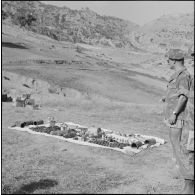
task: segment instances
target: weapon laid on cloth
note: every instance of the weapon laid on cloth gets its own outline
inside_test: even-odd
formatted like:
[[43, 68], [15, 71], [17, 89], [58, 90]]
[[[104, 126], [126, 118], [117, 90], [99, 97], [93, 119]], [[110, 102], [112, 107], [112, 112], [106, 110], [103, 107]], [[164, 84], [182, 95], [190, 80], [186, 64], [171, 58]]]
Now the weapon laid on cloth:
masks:
[[11, 126], [13, 127], [19, 127], [24, 128], [25, 126], [34, 125], [40, 125], [44, 124], [44, 121], [42, 120], [39, 120], [35, 121], [27, 121], [23, 122], [19, 121], [16, 121], [14, 125]]
[[131, 147], [135, 147], [138, 148], [142, 146], [144, 144], [142, 142], [138, 141], [134, 142], [131, 144]]
[[149, 145], [153, 145], [157, 143], [155, 139], [153, 138], [145, 140], [145, 142], [144, 143]]

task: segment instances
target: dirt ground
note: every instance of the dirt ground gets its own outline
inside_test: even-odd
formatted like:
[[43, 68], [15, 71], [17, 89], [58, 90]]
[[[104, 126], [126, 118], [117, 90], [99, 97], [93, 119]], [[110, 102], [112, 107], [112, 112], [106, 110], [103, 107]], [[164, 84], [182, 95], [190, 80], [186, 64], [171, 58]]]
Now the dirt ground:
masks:
[[[183, 182], [175, 173], [171, 162], [172, 152], [168, 137], [168, 128], [163, 124], [162, 105], [159, 101], [164, 92], [166, 84], [165, 80], [170, 73], [164, 68], [158, 65], [162, 55], [137, 53], [126, 50], [120, 50], [105, 48], [95, 48], [88, 46], [80, 45], [81, 49], [70, 43], [55, 41], [43, 36], [34, 34], [9, 25], [4, 24], [2, 29], [3, 33], [2, 38], [2, 89], [12, 96], [27, 92], [31, 93], [37, 103], [42, 106], [40, 110], [33, 110], [28, 107], [24, 108], [14, 107], [12, 103], [2, 103], [2, 193], [102, 193], [132, 194], [136, 193], [155, 194], [178, 194], [182, 188]], [[84, 125], [106, 128], [125, 133], [137, 133], [156, 136], [165, 139], [168, 143], [159, 147], [146, 150], [134, 156], [129, 156], [119, 152], [111, 150], [78, 145], [53, 138], [30, 134], [8, 129], [15, 121], [20, 121], [42, 119], [46, 121], [48, 116], [54, 116], [57, 121], [61, 122], [70, 121]], [[52, 93], [51, 90], [61, 89], [60, 93]], [[34, 78], [36, 80], [35, 85], [31, 84]]]

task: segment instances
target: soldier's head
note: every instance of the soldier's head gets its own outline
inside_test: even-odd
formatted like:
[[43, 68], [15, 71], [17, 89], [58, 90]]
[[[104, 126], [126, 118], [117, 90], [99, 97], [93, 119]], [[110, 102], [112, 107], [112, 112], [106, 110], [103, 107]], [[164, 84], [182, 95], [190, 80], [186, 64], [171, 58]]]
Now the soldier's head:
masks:
[[184, 66], [184, 52], [182, 50], [178, 49], [173, 49], [169, 50], [169, 51], [166, 56], [168, 57], [168, 60], [167, 61], [169, 65], [170, 69], [174, 69], [174, 70]]

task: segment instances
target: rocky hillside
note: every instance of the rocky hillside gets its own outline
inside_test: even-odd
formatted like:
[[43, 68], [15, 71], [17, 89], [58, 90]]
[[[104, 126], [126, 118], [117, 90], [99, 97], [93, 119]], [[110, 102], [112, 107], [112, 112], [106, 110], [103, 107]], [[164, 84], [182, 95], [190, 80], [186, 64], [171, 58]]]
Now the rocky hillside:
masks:
[[87, 8], [79, 10], [73, 10], [67, 7], [59, 7], [51, 5], [48, 5], [39, 1], [2, 1], [2, 17], [4, 21], [9, 21], [15, 24], [28, 29], [36, 33], [46, 35], [56, 40], [65, 41], [69, 41], [75, 43], [84, 43], [94, 45], [102, 45], [121, 48], [127, 47], [128, 48], [145, 50], [155, 52], [166, 52], [167, 49], [175, 47], [179, 47], [185, 50], [188, 50], [194, 42], [194, 13], [188, 14], [165, 15], [143, 26], [139, 26], [129, 21], [128, 21], [114, 17], [106, 16], [102, 16]]
[[169, 15], [165, 15], [141, 27], [134, 32], [134, 38], [137, 43], [143, 46], [148, 49], [154, 50], [165, 51], [170, 48], [178, 48], [178, 47], [184, 50], [188, 50], [194, 43], [194, 16], [193, 12], [188, 14], [181, 14]]
[[[139, 26], [129, 21], [126, 21], [118, 18], [106, 16], [101, 16], [94, 12], [88, 8], [83, 9], [79, 10], [73, 10], [66, 7], [60, 7], [49, 5], [44, 4], [39, 1], [2, 1], [2, 9], [3, 19], [10, 20], [14, 23], [25, 27], [37, 33], [43, 34], [53, 38], [57, 40], [66, 41], [77, 42], [91, 44], [99, 44], [108, 46], [119, 47], [132, 47], [131, 43], [129, 40], [129, 34]], [[22, 21], [25, 17], [30, 16], [36, 19], [29, 25]]]

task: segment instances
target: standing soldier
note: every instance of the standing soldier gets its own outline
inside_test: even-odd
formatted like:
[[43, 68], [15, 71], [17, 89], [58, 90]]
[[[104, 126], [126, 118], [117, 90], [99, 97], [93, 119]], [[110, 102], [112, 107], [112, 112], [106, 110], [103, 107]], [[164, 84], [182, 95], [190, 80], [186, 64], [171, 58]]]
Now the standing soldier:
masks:
[[181, 151], [181, 140], [182, 132], [184, 125], [186, 114], [186, 104], [188, 100], [188, 93], [190, 89], [191, 82], [190, 75], [184, 65], [184, 53], [179, 49], [173, 49], [168, 52], [168, 64], [170, 68], [170, 69], [174, 70], [174, 73], [170, 78], [167, 85], [166, 95], [162, 100], [164, 103], [164, 120], [166, 124], [169, 128], [169, 137], [173, 152], [173, 161], [176, 162], [176, 166], [180, 171], [184, 179], [189, 178], [189, 176], [183, 168], [181, 160], [181, 156], [182, 158], [183, 154]]
[[[181, 151], [183, 152], [183, 155], [181, 159], [180, 172], [182, 173], [183, 169], [185, 172], [185, 176], [183, 173], [185, 180], [185, 185], [183, 191], [183, 193], [188, 194], [193, 194], [194, 192], [194, 63], [188, 65], [188, 70], [191, 76], [191, 82], [190, 91], [186, 91], [186, 95], [188, 96], [188, 100], [186, 108], [187, 113], [186, 118], [186, 122], [184, 127], [184, 131], [182, 133]], [[194, 51], [192, 51], [191, 56], [194, 56]]]

